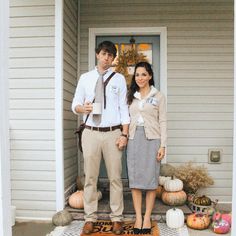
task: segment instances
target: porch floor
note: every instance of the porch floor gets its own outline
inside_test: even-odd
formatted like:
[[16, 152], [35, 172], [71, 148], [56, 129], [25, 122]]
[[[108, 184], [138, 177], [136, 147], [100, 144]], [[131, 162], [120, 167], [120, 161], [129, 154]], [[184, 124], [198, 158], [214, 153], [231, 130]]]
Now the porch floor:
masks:
[[[110, 210], [109, 203], [109, 194], [105, 193], [102, 198], [99, 202], [98, 207], [98, 217], [101, 219], [108, 219], [109, 217]], [[153, 211], [152, 218], [157, 220], [159, 221], [163, 219], [164, 222], [166, 211], [169, 209], [174, 207], [166, 205], [161, 201], [157, 199], [156, 200], [155, 205]], [[129, 219], [134, 217], [134, 210], [132, 201], [132, 197], [130, 192], [126, 192], [128, 193], [124, 193], [124, 217]], [[76, 219], [83, 219], [84, 213], [83, 209], [79, 209], [71, 208], [69, 205], [65, 208], [70, 212], [71, 212], [75, 220]], [[187, 205], [182, 205], [184, 206], [177, 206], [177, 208], [181, 209], [184, 213], [186, 215], [191, 213], [191, 211]], [[143, 200], [143, 213], [145, 208], [145, 203]]]

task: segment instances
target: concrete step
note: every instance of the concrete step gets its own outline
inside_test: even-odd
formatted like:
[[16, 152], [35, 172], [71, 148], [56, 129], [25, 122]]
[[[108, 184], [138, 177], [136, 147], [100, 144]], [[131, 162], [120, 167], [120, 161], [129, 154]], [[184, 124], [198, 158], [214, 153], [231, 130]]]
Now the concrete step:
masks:
[[[102, 192], [103, 196], [98, 205], [98, 217], [101, 219], [109, 219], [110, 210], [109, 203], [109, 192]], [[169, 206], [164, 204], [161, 200], [156, 199], [152, 215], [152, 218], [157, 220], [160, 222], [161, 220], [165, 221], [165, 215], [167, 210], [168, 210], [174, 207], [173, 206]], [[134, 217], [135, 214], [132, 201], [132, 197], [130, 191], [128, 192], [124, 192], [124, 217], [129, 219]], [[66, 209], [73, 214], [74, 219], [83, 219], [84, 215], [84, 210], [82, 209], [78, 209], [72, 208], [69, 206], [67, 206]], [[186, 215], [192, 213], [188, 206], [184, 205], [175, 207], [181, 209], [184, 213]], [[143, 201], [142, 209], [144, 213], [145, 206], [145, 202]]]

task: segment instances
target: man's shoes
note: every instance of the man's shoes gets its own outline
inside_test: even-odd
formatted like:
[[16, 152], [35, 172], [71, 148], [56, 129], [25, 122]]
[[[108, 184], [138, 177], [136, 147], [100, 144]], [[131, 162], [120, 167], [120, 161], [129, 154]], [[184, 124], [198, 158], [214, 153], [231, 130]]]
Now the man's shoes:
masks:
[[83, 233], [87, 235], [91, 234], [92, 232], [93, 234], [94, 227], [94, 223], [91, 221], [87, 221], [89, 222], [86, 222], [83, 228]]
[[123, 233], [123, 222], [116, 221], [112, 223], [112, 232], [117, 235], [119, 235]]

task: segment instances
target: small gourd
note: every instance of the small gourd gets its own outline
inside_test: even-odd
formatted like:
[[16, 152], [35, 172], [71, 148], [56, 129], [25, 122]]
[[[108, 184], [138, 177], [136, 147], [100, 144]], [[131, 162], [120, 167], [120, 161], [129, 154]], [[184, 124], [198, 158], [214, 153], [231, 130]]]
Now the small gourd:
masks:
[[177, 229], [178, 228], [183, 227], [184, 223], [184, 214], [182, 210], [177, 208], [172, 208], [174, 209], [169, 209], [166, 213], [166, 223], [169, 228], [173, 228]]
[[183, 188], [183, 184], [182, 180], [175, 178], [173, 179], [172, 179], [165, 181], [164, 186], [164, 188], [166, 191], [173, 192], [181, 191]]
[[63, 226], [67, 225], [71, 223], [73, 219], [72, 215], [66, 210], [64, 210], [57, 212], [52, 218], [52, 223], [57, 226]]
[[200, 230], [208, 228], [210, 224], [210, 217], [208, 215], [200, 213], [194, 213], [187, 216], [187, 226], [193, 229], [195, 229]]
[[209, 215], [209, 216], [213, 216], [215, 212], [215, 208], [211, 206], [208, 207], [203, 210], [203, 213]]

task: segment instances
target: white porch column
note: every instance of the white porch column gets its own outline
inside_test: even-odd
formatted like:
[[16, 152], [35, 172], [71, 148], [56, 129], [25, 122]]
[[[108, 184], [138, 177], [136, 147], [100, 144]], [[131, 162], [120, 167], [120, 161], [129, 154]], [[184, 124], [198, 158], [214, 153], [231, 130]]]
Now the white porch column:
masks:
[[63, 210], [64, 206], [64, 162], [63, 139], [63, 6], [64, 0], [55, 0], [55, 137], [56, 159], [56, 210], [58, 211]]
[[0, 66], [0, 236], [8, 236], [12, 235], [11, 222], [11, 211], [10, 204], [11, 206], [10, 183], [10, 164], [9, 141], [9, 120], [8, 91], [8, 64], [9, 28], [9, 0], [1, 0], [0, 3]]
[[[234, 39], [234, 126], [233, 145], [233, 177], [232, 196], [232, 221], [231, 236], [236, 235], [236, 70], [235, 72], [236, 64], [236, 53], [235, 55], [236, 50], [236, 46], [235, 37]], [[235, 0], [234, 3], [234, 34], [236, 31], [236, 9]]]

